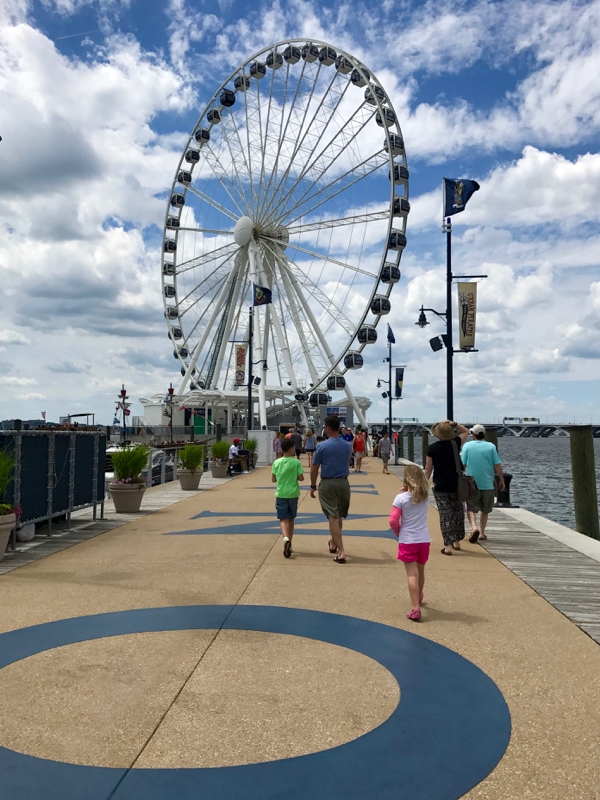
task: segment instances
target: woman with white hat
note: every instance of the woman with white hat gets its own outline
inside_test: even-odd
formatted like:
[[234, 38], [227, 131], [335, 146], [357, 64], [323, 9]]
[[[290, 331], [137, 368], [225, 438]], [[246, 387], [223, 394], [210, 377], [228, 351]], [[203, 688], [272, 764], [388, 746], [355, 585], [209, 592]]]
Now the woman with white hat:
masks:
[[452, 555], [454, 550], [460, 550], [460, 542], [465, 536], [463, 504], [459, 500], [457, 491], [458, 481], [455, 452], [459, 453], [462, 446], [468, 439], [469, 433], [467, 428], [450, 420], [445, 420], [433, 425], [431, 432], [439, 440], [428, 447], [425, 473], [428, 479], [433, 475], [433, 491], [440, 517], [440, 526], [444, 542], [444, 547], [441, 552], [446, 555]]

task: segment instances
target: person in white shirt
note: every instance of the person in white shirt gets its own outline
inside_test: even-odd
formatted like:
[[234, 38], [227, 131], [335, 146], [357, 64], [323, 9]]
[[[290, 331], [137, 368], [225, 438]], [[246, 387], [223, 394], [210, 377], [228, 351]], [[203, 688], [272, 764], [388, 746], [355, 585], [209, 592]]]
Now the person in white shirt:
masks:
[[245, 457], [238, 454], [239, 450], [238, 446], [242, 440], [238, 439], [234, 439], [232, 444], [229, 450], [229, 459], [232, 464], [240, 464], [242, 470], [242, 474], [248, 474], [247, 462]]
[[421, 619], [421, 605], [423, 601], [424, 577], [425, 564], [428, 560], [431, 540], [427, 520], [429, 483], [422, 469], [416, 465], [407, 465], [404, 472], [403, 490], [394, 500], [389, 522], [392, 530], [399, 539], [398, 557], [404, 564], [407, 577], [409, 593], [413, 607], [407, 618], [416, 621]]

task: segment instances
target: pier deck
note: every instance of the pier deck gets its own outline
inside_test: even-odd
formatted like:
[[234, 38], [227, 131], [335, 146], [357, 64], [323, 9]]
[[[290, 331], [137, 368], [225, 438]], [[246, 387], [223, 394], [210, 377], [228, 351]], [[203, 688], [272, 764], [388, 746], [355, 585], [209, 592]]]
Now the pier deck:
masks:
[[[511, 570], [530, 568], [531, 550], [519, 567], [517, 547], [556, 551], [507, 515], [492, 514], [486, 548], [468, 543], [450, 558], [442, 556], [437, 512], [431, 507], [432, 554], [428, 565], [423, 622], [411, 624], [405, 578], [386, 520], [399, 480], [381, 474], [380, 461], [368, 458], [364, 475], [352, 475], [353, 498], [346, 529], [347, 565], [336, 565], [327, 551], [326, 527], [317, 502], [302, 491], [292, 559], [283, 559], [268, 468], [181, 499], [176, 487], [157, 487], [147, 498], [157, 510], [0, 576], [0, 654], [4, 689], [0, 696], [0, 764], [4, 793], [13, 800], [186, 800], [192, 798], [239, 800], [399, 798], [422, 800], [523, 800], [587, 800], [598, 797], [599, 773], [596, 742], [600, 726], [600, 647], [543, 596]], [[585, 573], [597, 594], [596, 572]], [[491, 554], [496, 548], [511, 569]]]

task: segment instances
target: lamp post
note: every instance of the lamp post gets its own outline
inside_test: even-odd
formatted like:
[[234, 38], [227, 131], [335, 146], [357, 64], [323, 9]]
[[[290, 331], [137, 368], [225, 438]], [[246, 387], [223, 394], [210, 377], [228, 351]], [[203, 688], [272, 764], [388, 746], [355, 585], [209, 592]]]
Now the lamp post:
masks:
[[415, 324], [421, 328], [425, 328], [429, 323], [425, 314], [426, 311], [434, 313], [446, 323], [446, 333], [441, 336], [436, 336], [430, 340], [430, 345], [433, 351], [436, 352], [446, 347], [447, 409], [446, 415], [449, 420], [454, 420], [453, 381], [453, 357], [455, 353], [478, 352], [474, 349], [453, 349], [452, 309], [452, 280], [474, 279], [488, 278], [488, 275], [453, 275], [451, 259], [451, 234], [452, 228], [450, 216], [443, 223], [442, 229], [447, 238], [446, 305], [446, 312], [439, 312], [434, 309], [421, 307], [418, 320]]
[[117, 408], [122, 410], [123, 425], [122, 436], [122, 444], [124, 444], [126, 437], [126, 417], [130, 414], [129, 409], [131, 404], [126, 401], [130, 398], [129, 397], [125, 388], [123, 383], [117, 401]]

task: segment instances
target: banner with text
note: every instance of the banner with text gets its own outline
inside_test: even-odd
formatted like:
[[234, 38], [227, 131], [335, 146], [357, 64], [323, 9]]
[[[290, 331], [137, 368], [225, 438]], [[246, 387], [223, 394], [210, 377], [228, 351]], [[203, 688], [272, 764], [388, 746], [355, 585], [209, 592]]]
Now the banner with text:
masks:
[[245, 373], [246, 365], [246, 357], [247, 345], [236, 345], [236, 350], [235, 381], [236, 385], [243, 385], [246, 381]]
[[477, 283], [467, 282], [460, 282], [457, 284], [458, 290], [458, 301], [459, 347], [462, 349], [472, 349], [475, 345], [476, 313], [477, 289]]
[[403, 366], [395, 368], [396, 373], [395, 384], [395, 398], [398, 399], [402, 397], [404, 370]]

